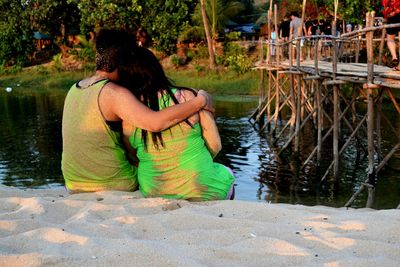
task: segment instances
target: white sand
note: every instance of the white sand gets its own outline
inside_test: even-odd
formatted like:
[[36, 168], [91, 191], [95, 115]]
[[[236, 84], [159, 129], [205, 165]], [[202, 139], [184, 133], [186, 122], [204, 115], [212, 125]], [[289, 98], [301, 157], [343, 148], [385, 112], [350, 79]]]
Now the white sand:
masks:
[[396, 266], [400, 266], [400, 210], [338, 209], [320, 206], [312, 207], [298, 205], [272, 204], [238, 201], [221, 201], [201, 203], [194, 203], [161, 199], [142, 199], [138, 193], [120, 192], [106, 192], [70, 195], [61, 189], [53, 190], [21, 190], [0, 185], [0, 266], [203, 266]]

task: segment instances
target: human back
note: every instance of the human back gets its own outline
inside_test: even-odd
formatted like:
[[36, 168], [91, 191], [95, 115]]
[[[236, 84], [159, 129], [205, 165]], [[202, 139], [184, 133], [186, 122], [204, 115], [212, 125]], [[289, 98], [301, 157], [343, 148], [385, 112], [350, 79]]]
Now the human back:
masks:
[[[127, 89], [115, 83], [119, 79], [118, 68], [124, 56], [133, 53], [136, 47], [134, 37], [123, 31], [115, 30], [102, 30], [96, 38], [96, 70], [95, 74], [80, 81], [71, 87], [65, 100], [62, 124], [63, 143], [62, 170], [67, 189], [73, 192], [80, 192], [106, 190], [119, 190], [130, 191], [136, 189], [137, 185], [136, 168], [130, 165], [123, 149], [122, 136], [122, 121], [156, 132], [167, 128], [173, 125], [206, 106], [210, 103], [209, 98], [205, 92], [200, 92], [198, 97], [187, 103], [156, 112], [144, 105]], [[211, 105], [207, 106], [212, 109]]]
[[84, 89], [80, 88], [78, 83], [72, 86], [66, 98], [64, 107], [62, 131], [63, 139], [62, 169], [66, 186], [70, 191], [75, 192], [113, 190], [134, 191], [137, 187], [137, 180], [136, 167], [130, 165], [126, 158], [125, 152], [121, 140], [121, 130], [112, 128], [103, 118], [98, 104], [98, 98], [101, 90], [108, 81], [103, 79]]
[[[124, 135], [129, 136], [129, 144], [136, 150], [139, 161], [138, 172], [139, 189], [145, 197], [155, 197], [178, 198], [197, 201], [206, 200], [226, 199], [230, 192], [234, 178], [230, 171], [225, 166], [213, 162], [213, 154], [220, 150], [220, 139], [213, 120], [206, 122], [210, 115], [203, 111], [192, 116], [186, 120], [158, 134], [145, 131], [134, 125], [124, 125]], [[174, 87], [167, 79], [158, 61], [151, 52], [145, 49], [138, 49], [139, 53], [135, 55], [135, 60], [127, 64], [121, 74], [121, 83], [136, 94], [138, 98], [155, 110], [161, 110], [170, 106], [188, 101], [195, 96], [195, 92], [188, 88]], [[208, 138], [204, 138], [204, 132], [212, 132], [211, 128], [217, 133]]]

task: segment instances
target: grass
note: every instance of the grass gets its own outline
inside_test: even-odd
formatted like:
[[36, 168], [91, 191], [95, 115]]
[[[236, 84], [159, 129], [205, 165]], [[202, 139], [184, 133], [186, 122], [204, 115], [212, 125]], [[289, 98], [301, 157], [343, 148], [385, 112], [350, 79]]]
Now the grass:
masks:
[[17, 74], [9, 75], [0, 77], [0, 88], [10, 87], [14, 89], [17, 87], [22, 90], [26, 92], [45, 92], [52, 91], [52, 92], [61, 90], [66, 91], [70, 88], [72, 84], [85, 76], [85, 71], [76, 71], [70, 72], [64, 71], [60, 72], [56, 71], [38, 71], [34, 69], [28, 69], [30, 70], [25, 70]]
[[168, 70], [167, 74], [176, 85], [191, 87], [193, 88], [206, 90], [214, 95], [258, 95], [259, 77], [258, 72], [253, 71], [243, 74], [238, 74], [232, 71], [216, 72], [198, 72], [194, 70], [186, 70], [180, 71]]
[[[167, 75], [173, 80], [174, 84], [206, 90], [212, 94], [217, 95], [256, 95], [258, 90], [259, 81], [258, 72], [253, 71], [248, 73], [239, 75], [231, 71], [224, 71], [219, 73], [207, 71], [199, 72], [195, 70], [175, 70], [171, 69], [167, 71]], [[26, 69], [19, 73], [0, 77], [0, 90], [9, 87], [15, 88], [17, 87], [26, 92], [44, 92], [60, 90], [67, 91], [72, 84], [86, 76], [91, 74], [91, 72], [79, 71], [60, 71], [50, 70], [43, 68], [31, 68]]]

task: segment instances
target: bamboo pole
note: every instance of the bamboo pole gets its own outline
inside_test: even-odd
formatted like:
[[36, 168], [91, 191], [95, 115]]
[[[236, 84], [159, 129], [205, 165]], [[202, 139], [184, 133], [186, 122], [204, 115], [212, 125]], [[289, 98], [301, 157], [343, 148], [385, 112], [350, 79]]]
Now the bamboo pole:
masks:
[[277, 6], [275, 3], [274, 8], [274, 22], [275, 28], [276, 40], [275, 53], [276, 61], [279, 66], [280, 63], [280, 55], [281, 51], [279, 35], [278, 26], [277, 11], [278, 13]]
[[322, 115], [323, 117], [322, 109], [321, 92], [320, 83], [317, 79], [316, 84], [317, 104], [317, 123], [318, 127], [317, 132], [317, 162], [319, 167], [321, 160], [322, 140], [322, 127], [323, 129], [322, 120]]
[[[340, 88], [338, 84], [334, 84], [333, 87], [333, 127], [333, 163], [334, 161], [333, 170], [333, 176], [335, 181], [338, 177], [339, 171], [339, 141], [338, 143], [339, 137], [339, 114], [340, 106], [339, 108], [340, 103], [339, 92]], [[332, 39], [333, 54], [332, 67], [332, 76], [334, 82], [336, 80], [337, 64], [337, 44], [336, 39]], [[336, 11], [335, 13], [335, 18], [332, 24], [332, 35], [336, 36]], [[336, 4], [335, 6], [335, 12], [336, 10]]]
[[[265, 86], [264, 88], [265, 82], [264, 69], [261, 69], [260, 72], [260, 83], [259, 87], [260, 89], [259, 100], [258, 109], [258, 113], [257, 117], [259, 118], [259, 126], [261, 127], [263, 126], [264, 116], [262, 109], [262, 107], [265, 97]], [[264, 60], [263, 41], [263, 37], [261, 37], [259, 38], [260, 48], [260, 56], [261, 62], [262, 64]]]
[[[375, 183], [374, 154], [375, 156], [374, 141], [374, 110], [373, 87], [373, 76], [374, 72], [373, 51], [373, 32], [368, 32], [366, 37], [367, 39], [367, 58], [368, 72], [367, 83], [368, 105], [368, 127], [367, 125], [368, 132], [367, 137], [368, 135], [368, 183], [374, 185]], [[375, 192], [375, 188], [373, 186], [372, 188], [368, 187], [368, 199], [366, 207], [371, 207], [373, 202]], [[371, 27], [373, 23], [375, 12], [368, 12], [367, 15], [367, 25]]]
[[382, 65], [382, 59], [383, 53], [385, 42], [386, 29], [384, 29], [386, 28], [382, 29], [381, 42], [380, 41], [379, 56], [379, 63], [377, 64]]
[[382, 94], [384, 90], [385, 89], [380, 89], [382, 90], [379, 95], [377, 101], [377, 105], [376, 124], [376, 128], [377, 146], [377, 153], [380, 161], [382, 159], [382, 155], [381, 146], [382, 142], [381, 129], [381, 123], [382, 105]]
[[267, 12], [267, 21], [268, 19], [267, 25], [268, 31], [267, 40], [268, 46], [267, 44], [268, 49], [267, 54], [267, 64], [270, 64], [271, 62], [271, 47], [272, 49], [271, 42], [271, 7]]
[[[271, 103], [272, 99], [271, 100], [272, 88], [272, 83], [271, 81], [272, 77], [272, 72], [270, 69], [268, 72], [268, 84], [267, 95], [267, 99], [268, 103]], [[271, 105], [269, 105], [267, 109], [267, 124], [268, 130], [270, 129], [271, 113]]]
[[357, 35], [356, 44], [356, 49], [355, 62], [358, 63], [359, 63], [359, 59], [360, 47], [360, 37], [361, 36]]
[[262, 69], [261, 68], [260, 77], [260, 89], [259, 106], [259, 113], [257, 117], [258, 117], [259, 121], [259, 126], [262, 128], [265, 115], [261, 110], [262, 108], [263, 101], [265, 97], [265, 86], [264, 88], [265, 81], [265, 77], [264, 72], [266, 72]]

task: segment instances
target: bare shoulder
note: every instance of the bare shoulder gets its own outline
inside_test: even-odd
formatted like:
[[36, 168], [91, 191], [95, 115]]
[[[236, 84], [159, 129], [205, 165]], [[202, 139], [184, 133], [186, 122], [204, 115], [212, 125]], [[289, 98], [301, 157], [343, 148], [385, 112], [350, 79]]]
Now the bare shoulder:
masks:
[[129, 90], [124, 87], [117, 84], [113, 82], [108, 82], [103, 88], [103, 90], [116, 93], [126, 93], [126, 92], [130, 93]]

